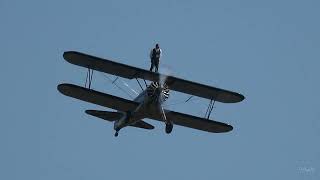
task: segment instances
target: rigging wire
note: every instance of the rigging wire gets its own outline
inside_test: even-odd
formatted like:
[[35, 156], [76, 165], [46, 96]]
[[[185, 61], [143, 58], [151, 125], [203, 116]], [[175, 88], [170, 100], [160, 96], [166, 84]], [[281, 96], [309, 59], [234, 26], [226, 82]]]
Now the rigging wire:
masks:
[[[99, 73], [105, 77], [113, 84], [120, 90], [132, 99], [133, 99], [132, 95], [119, 86], [116, 82], [117, 79], [113, 80], [108, 76], [106, 74], [102, 73]], [[125, 85], [136, 94], [138, 94], [136, 91], [131, 88], [130, 88], [128, 84], [121, 80], [122, 84], [123, 82], [124, 84]]]
[[122, 80], [121, 81], [122, 83], [133, 92], [137, 95], [139, 95], [139, 93], [132, 88], [125, 82]]
[[177, 102], [175, 102], [168, 104], [165, 105], [166, 107], [178, 105], [183, 104], [187, 104], [189, 102], [193, 102], [197, 100], [198, 100], [200, 99], [192, 98], [194, 99], [189, 98], [186, 100], [177, 100]]
[[[164, 107], [171, 107], [173, 106], [187, 104], [189, 102], [197, 102], [201, 100], [201, 99], [194, 96], [189, 97], [187, 100], [178, 100], [175, 102], [169, 104], [165, 104]], [[203, 109], [200, 110], [195, 112], [195, 114], [200, 115], [198, 116], [203, 116], [204, 112], [205, 113]], [[182, 99], [181, 97], [180, 99]], [[212, 108], [214, 108], [213, 106]]]

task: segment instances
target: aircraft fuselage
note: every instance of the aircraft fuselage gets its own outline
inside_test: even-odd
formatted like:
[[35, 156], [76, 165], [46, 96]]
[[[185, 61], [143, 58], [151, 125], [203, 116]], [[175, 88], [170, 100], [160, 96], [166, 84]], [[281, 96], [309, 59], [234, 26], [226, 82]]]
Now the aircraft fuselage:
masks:
[[131, 111], [125, 112], [122, 118], [114, 122], [114, 130], [118, 131], [123, 128], [127, 126], [131, 125], [153, 114], [160, 114], [161, 112], [161, 104], [165, 101], [159, 100], [160, 92], [154, 96], [153, 97], [149, 96], [148, 95], [146, 90], [145, 90], [137, 96], [133, 101], [137, 102], [141, 104], [135, 109]]

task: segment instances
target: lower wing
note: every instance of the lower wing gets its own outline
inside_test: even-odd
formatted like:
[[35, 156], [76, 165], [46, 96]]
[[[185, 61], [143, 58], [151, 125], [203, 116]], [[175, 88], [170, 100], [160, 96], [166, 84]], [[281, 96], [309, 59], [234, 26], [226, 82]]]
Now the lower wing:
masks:
[[[222, 133], [231, 131], [233, 128], [232, 126], [224, 123], [211, 120], [190, 115], [172, 111], [170, 111], [164, 110], [168, 113], [166, 113], [166, 118], [174, 123], [174, 124], [186, 127], [200, 130], [215, 133]], [[162, 118], [160, 114], [149, 118], [151, 118], [162, 122]]]
[[125, 99], [111, 95], [99, 92], [94, 90], [71, 84], [61, 84], [56, 88], [63, 94], [77, 99], [95, 104], [109, 108], [125, 112], [126, 111], [134, 110], [137, 106], [138, 107], [139, 103]]

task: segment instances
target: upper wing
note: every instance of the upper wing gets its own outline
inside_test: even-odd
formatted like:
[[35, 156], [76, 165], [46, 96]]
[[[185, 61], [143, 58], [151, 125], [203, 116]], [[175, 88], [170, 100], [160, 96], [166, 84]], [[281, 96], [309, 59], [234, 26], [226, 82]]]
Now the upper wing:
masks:
[[59, 84], [57, 88], [62, 94], [81, 100], [99, 105], [117, 110], [122, 111], [127, 111], [134, 110], [139, 104], [136, 102], [125, 99], [111, 95], [102, 93], [97, 91], [71, 84]]
[[[164, 110], [169, 112], [166, 113], [166, 118], [174, 123], [174, 124], [204, 131], [215, 133], [219, 133], [228, 132], [232, 130], [233, 128], [232, 126], [224, 123], [210, 120], [190, 115], [172, 111]], [[161, 115], [159, 114], [160, 115], [155, 115], [149, 118], [151, 118], [160, 121], [162, 121]]]
[[[159, 81], [160, 77], [165, 75], [152, 72], [142, 69], [119, 63], [105, 59], [100, 58], [78, 52], [70, 51], [63, 54], [64, 59], [65, 59], [70, 63], [80, 66], [103, 72], [114, 75], [119, 76], [130, 79], [139, 78], [148, 80], [153, 81]], [[173, 90], [197, 96], [205, 98], [214, 100], [225, 103], [234, 103], [242, 101], [244, 98], [244, 96], [238, 93], [214, 87], [209, 86], [194, 82], [186, 80], [171, 76], [166, 77], [166, 82], [171, 90]]]
[[170, 89], [181, 92], [208, 99], [213, 100], [224, 103], [235, 103], [240, 102], [244, 100], [244, 96], [238, 93], [206, 85], [186, 80], [178, 78], [171, 76], [169, 76], [166, 80], [167, 83]]
[[63, 56], [65, 60], [72, 64], [99, 71], [114, 75], [123, 77], [128, 79], [139, 78], [150, 79], [146, 77], [151, 77], [153, 73], [149, 71], [131, 66], [109, 60], [96, 57], [82, 53], [78, 52], [71, 51], [67, 52], [64, 52]]

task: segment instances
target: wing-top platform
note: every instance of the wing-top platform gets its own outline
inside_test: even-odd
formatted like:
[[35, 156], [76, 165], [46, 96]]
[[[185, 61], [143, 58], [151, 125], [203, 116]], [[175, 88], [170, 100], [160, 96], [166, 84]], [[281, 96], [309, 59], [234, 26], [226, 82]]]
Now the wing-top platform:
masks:
[[78, 52], [72, 51], [64, 52], [63, 56], [65, 60], [72, 64], [84, 67], [90, 69], [95, 70], [129, 79], [139, 78], [151, 81], [159, 81], [161, 76], [167, 76], [166, 82], [170, 89], [173, 90], [188, 94], [224, 103], [234, 103], [241, 102], [245, 97], [238, 93], [206, 85], [186, 80], [172, 76], [151, 72], [147, 70], [108, 60]]

